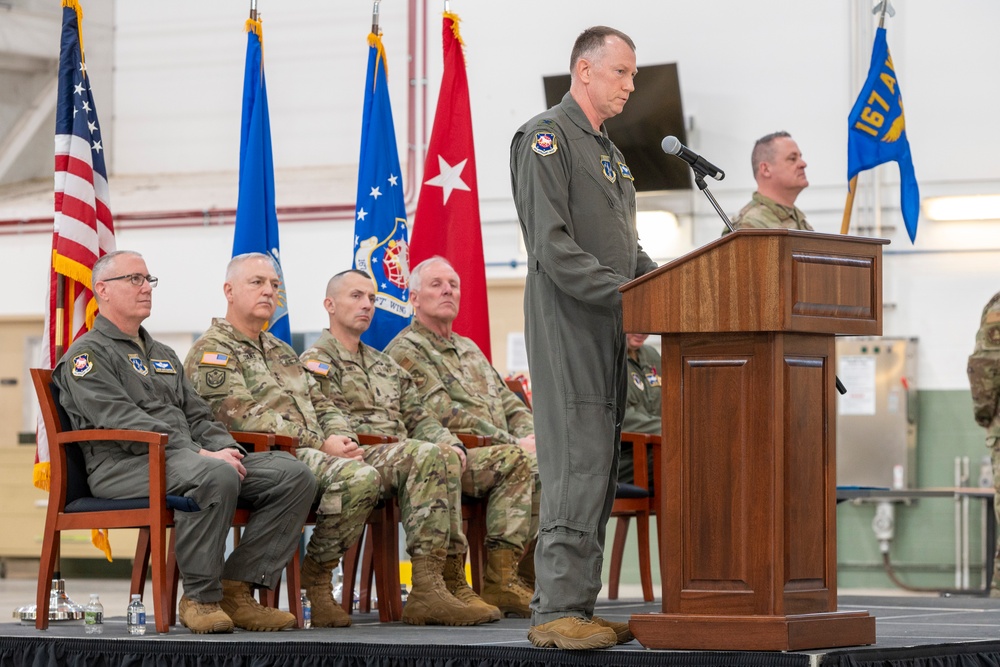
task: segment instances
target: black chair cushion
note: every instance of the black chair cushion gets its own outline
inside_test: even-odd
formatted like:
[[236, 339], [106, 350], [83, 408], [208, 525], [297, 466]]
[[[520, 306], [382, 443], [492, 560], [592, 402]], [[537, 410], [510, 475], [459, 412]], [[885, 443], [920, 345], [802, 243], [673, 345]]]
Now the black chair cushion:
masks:
[[[125, 499], [105, 499], [90, 497], [83, 497], [66, 504], [65, 513], [108, 511], [140, 509], [146, 509], [150, 506], [148, 497]], [[198, 504], [192, 499], [186, 497], [171, 495], [166, 495], [166, 502], [168, 509], [177, 511], [192, 512], [200, 511]]]
[[625, 483], [618, 483], [616, 491], [616, 498], [630, 499], [639, 498], [647, 498], [651, 495], [649, 491], [636, 485]]

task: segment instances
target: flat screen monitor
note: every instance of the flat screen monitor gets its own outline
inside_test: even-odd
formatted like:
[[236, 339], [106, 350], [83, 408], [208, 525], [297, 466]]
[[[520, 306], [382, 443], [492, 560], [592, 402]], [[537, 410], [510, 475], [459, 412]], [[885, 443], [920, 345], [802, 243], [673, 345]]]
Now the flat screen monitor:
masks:
[[[606, 121], [605, 126], [611, 139], [622, 152], [634, 178], [636, 191], [682, 190], [692, 188], [692, 179], [689, 166], [681, 160], [662, 151], [661, 142], [664, 137], [673, 135], [683, 144], [687, 144], [679, 84], [677, 63], [639, 66], [634, 89], [621, 114]], [[551, 107], [558, 103], [569, 89], [570, 75], [543, 76], [543, 81], [547, 106]]]

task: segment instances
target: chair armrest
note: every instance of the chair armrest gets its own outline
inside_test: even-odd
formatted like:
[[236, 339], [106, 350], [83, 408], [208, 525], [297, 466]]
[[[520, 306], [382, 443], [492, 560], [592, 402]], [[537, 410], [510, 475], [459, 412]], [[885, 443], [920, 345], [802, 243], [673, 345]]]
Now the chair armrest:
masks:
[[102, 441], [123, 441], [139, 443], [145, 443], [151, 445], [166, 445], [168, 438], [168, 434], [148, 431], [119, 429], [85, 429], [83, 430], [66, 431], [56, 435], [56, 441], [63, 444]]
[[258, 432], [230, 431], [230, 436], [238, 443], [244, 446], [250, 452], [261, 452], [268, 451], [275, 443], [275, 438], [274, 434]]
[[358, 444], [367, 446], [385, 444], [398, 442], [398, 437], [380, 434], [358, 434]]
[[471, 449], [486, 446], [492, 445], [492, 436], [486, 436], [463, 433], [455, 433], [454, 435], [458, 438], [467, 449]]
[[274, 447], [283, 451], [285, 451], [294, 456], [299, 442], [297, 437], [278, 434], [274, 434]]

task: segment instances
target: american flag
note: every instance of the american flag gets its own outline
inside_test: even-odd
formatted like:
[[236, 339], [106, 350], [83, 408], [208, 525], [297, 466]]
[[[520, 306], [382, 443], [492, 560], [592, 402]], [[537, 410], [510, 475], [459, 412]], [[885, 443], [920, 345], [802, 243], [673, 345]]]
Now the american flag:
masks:
[[[55, 208], [48, 303], [45, 326], [46, 347], [43, 351], [43, 364], [51, 369], [57, 361], [57, 343], [64, 352], [75, 337], [87, 332], [96, 315], [97, 307], [90, 289], [92, 267], [97, 259], [115, 249], [114, 228], [110, 209], [104, 145], [83, 54], [82, 25], [82, 10], [76, 0], [63, 0], [63, 16], [60, 53], [55, 138], [54, 192]], [[44, 428], [40, 422], [33, 480], [36, 487], [48, 489], [49, 473], [49, 450]], [[61, 298], [57, 286], [60, 279], [64, 282]]]

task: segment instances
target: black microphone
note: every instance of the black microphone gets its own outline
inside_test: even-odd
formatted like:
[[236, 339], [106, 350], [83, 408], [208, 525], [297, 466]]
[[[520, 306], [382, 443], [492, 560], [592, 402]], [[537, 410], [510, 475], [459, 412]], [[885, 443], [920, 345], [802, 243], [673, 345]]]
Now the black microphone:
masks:
[[679, 140], [673, 136], [666, 136], [661, 143], [661, 147], [664, 152], [676, 156], [685, 161], [696, 171], [704, 176], [708, 176], [719, 181], [724, 180], [725, 174], [722, 170], [715, 166], [693, 151], [681, 144]]

